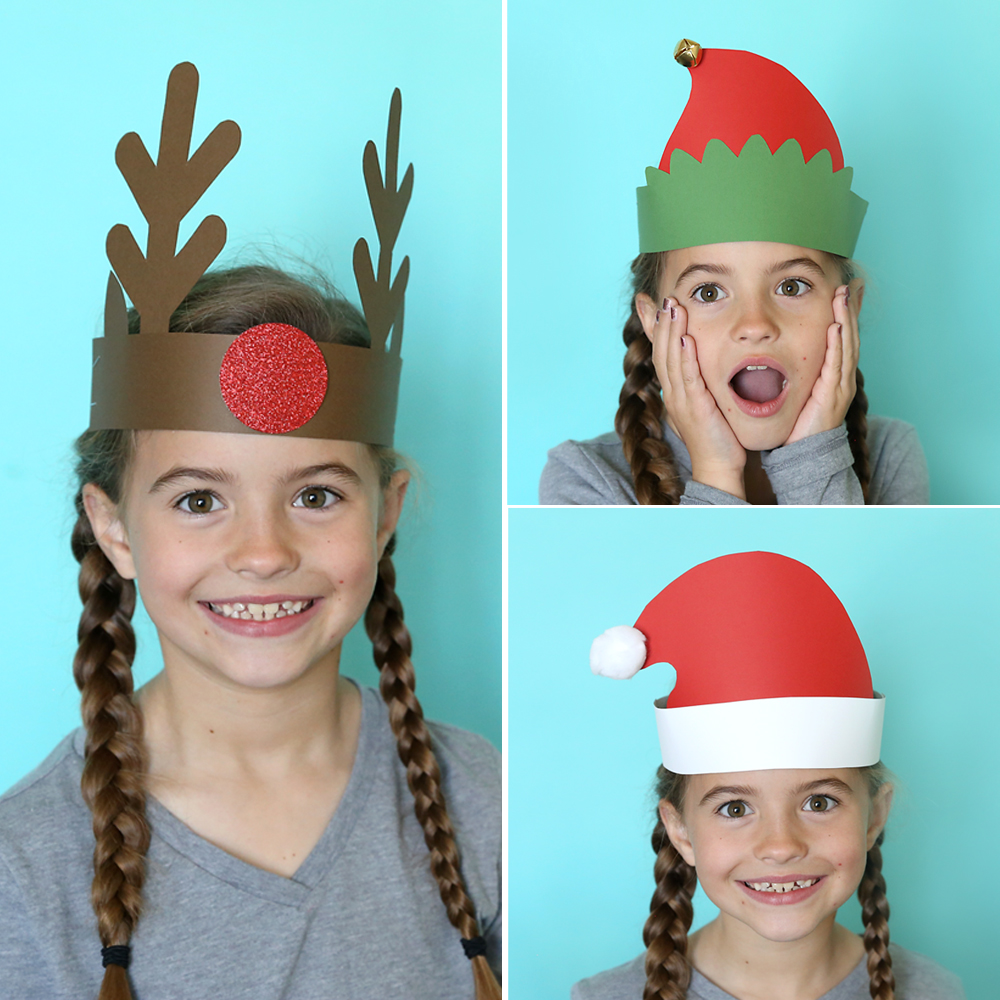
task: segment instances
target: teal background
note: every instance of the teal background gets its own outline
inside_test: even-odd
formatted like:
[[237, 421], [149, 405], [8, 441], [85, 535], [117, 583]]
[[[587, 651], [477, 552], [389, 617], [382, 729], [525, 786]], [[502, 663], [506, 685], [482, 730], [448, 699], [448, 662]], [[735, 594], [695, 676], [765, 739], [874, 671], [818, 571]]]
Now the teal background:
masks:
[[510, 0], [508, 15], [508, 501], [534, 505], [546, 450], [568, 438], [585, 439], [611, 430], [622, 381], [622, 327], [628, 312], [628, 265], [638, 250], [635, 189], [644, 182], [644, 168], [656, 164], [690, 93], [690, 75], [671, 58], [675, 42], [687, 36], [707, 47], [749, 49], [785, 65], [816, 95], [836, 127], [857, 193], [871, 203], [855, 254], [871, 276], [862, 314], [862, 364], [872, 412], [915, 424], [928, 459], [933, 504], [1000, 502], [1000, 472], [995, 379], [1000, 353], [993, 289], [1000, 256], [995, 234], [1000, 207], [997, 178], [1000, 143], [995, 111], [1000, 94], [1000, 63], [996, 58], [1000, 8], [984, 0], [951, 5], [925, 0], [792, 5], [779, 0], [699, 2], [695, 0], [581, 0], [569, 9], [558, 0]]
[[[630, 624], [665, 585], [695, 564], [729, 552], [764, 549], [795, 557], [815, 569], [841, 598], [864, 644], [876, 688], [887, 696], [882, 758], [899, 779], [884, 851], [892, 940], [932, 958], [962, 976], [969, 1000], [993, 1000], [1000, 975], [992, 868], [1000, 825], [1000, 799], [993, 793], [1000, 750], [996, 713], [1000, 692], [995, 622], [1000, 590], [995, 570], [1000, 554], [1000, 521], [995, 510], [861, 509], [690, 509], [668, 534], [662, 512], [634, 507], [627, 510], [512, 509], [509, 513], [508, 822], [509, 904], [507, 918], [510, 965], [506, 988], [518, 1000], [566, 997], [573, 981], [634, 958], [642, 949], [642, 931], [653, 889], [653, 784], [659, 753], [652, 702], [672, 688], [672, 670], [655, 665], [625, 683], [591, 675], [588, 662], [591, 640], [614, 624]], [[711, 919], [715, 910], [700, 891], [695, 900], [695, 927]], [[860, 908], [852, 900], [839, 915], [848, 926], [860, 930]]]
[[[230, 227], [225, 261], [282, 249], [325, 267], [355, 303], [351, 255], [357, 237], [376, 238], [362, 175], [362, 151], [369, 137], [383, 150], [391, 90], [403, 91], [400, 166], [414, 162], [415, 187], [394, 260], [411, 255], [397, 445], [422, 471], [424, 485], [400, 531], [399, 588], [414, 639], [419, 694], [428, 715], [478, 730], [500, 745], [501, 476], [501, 4], [452, 0], [423, 5], [377, 0], [362, 5], [289, 0], [285, 3], [99, 0], [90, 4], [4, 5], [0, 84], [3, 322], [0, 471], [0, 515], [4, 529], [2, 599], [7, 612], [0, 683], [0, 790], [38, 763], [78, 718], [78, 696], [70, 674], [79, 604], [68, 539], [72, 523], [70, 445], [88, 420], [91, 338], [99, 331], [108, 269], [103, 246], [108, 228], [122, 221], [143, 235], [141, 216], [113, 161], [119, 136], [134, 129], [155, 151], [168, 71], [177, 61], [192, 60], [202, 74], [194, 142], [227, 117], [243, 129], [242, 149], [182, 225], [182, 240], [207, 213], [218, 213]], [[364, 636], [351, 638], [345, 670], [370, 684], [378, 680]], [[140, 621], [139, 681], [159, 667], [159, 648], [148, 622]]]

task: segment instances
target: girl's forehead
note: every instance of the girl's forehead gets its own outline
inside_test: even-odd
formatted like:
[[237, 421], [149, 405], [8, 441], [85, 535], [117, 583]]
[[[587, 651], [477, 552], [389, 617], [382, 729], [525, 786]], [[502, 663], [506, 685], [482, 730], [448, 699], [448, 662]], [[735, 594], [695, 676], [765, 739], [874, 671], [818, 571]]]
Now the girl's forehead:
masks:
[[843, 786], [853, 790], [861, 789], [864, 785], [858, 768], [804, 769], [768, 769], [764, 770], [690, 775], [688, 779], [688, 794], [691, 801], [696, 803], [703, 797], [717, 791], [723, 794], [770, 795], [777, 794], [782, 795], [801, 794], [830, 785]]
[[378, 476], [368, 446], [356, 442], [258, 434], [158, 430], [137, 432], [132, 471], [134, 481], [138, 483], [154, 480], [172, 469], [208, 470], [225, 473], [231, 478], [285, 477], [298, 470], [318, 469], [327, 466], [340, 466], [352, 471], [362, 480], [377, 481]]

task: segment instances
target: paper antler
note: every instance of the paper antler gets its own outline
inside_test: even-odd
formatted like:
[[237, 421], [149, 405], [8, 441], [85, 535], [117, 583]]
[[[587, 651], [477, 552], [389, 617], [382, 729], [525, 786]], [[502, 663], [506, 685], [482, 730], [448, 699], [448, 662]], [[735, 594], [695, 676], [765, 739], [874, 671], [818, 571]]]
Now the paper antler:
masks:
[[127, 225], [115, 225], [107, 236], [108, 257], [141, 317], [140, 334], [167, 332], [173, 311], [221, 251], [226, 241], [226, 226], [220, 217], [212, 215], [204, 219], [179, 253], [175, 253], [180, 222], [239, 149], [241, 134], [236, 122], [226, 121], [218, 124], [193, 155], [189, 155], [198, 85], [198, 72], [192, 63], [181, 63], [172, 70], [168, 82], [157, 161], [155, 165], [137, 133], [124, 135], [116, 149], [116, 162], [149, 226], [147, 251], [144, 257]]
[[400, 352], [403, 322], [403, 300], [409, 272], [409, 257], [403, 259], [395, 279], [391, 281], [392, 253], [412, 191], [413, 181], [413, 165], [409, 165], [398, 190], [396, 186], [401, 108], [401, 95], [398, 87], [392, 95], [387, 133], [385, 180], [383, 184], [377, 149], [373, 140], [366, 144], [363, 159], [363, 170], [379, 241], [378, 279], [373, 271], [369, 246], [363, 237], [355, 245], [353, 260], [355, 275], [367, 324], [371, 334], [373, 350], [383, 351], [391, 330], [395, 325], [395, 334], [392, 339], [391, 353], [398, 356]]

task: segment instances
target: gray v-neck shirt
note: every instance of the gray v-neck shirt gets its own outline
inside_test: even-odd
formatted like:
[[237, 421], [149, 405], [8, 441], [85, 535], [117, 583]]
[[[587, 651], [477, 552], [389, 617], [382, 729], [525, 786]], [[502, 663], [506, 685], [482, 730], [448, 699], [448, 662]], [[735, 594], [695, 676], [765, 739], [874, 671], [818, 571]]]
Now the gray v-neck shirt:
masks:
[[[248, 865], [203, 839], [152, 798], [147, 807], [153, 834], [147, 861], [144, 911], [133, 939], [130, 975], [136, 1000], [218, 1000], [237, 996], [265, 1000], [420, 1000], [468, 1000], [474, 995], [470, 967], [441, 901], [383, 702], [375, 690], [362, 687], [362, 717], [357, 756], [345, 793], [326, 831], [291, 879]], [[28, 1000], [94, 1000], [103, 975], [95, 918], [90, 903], [93, 846], [91, 816], [80, 794], [84, 733], [80, 729], [66, 737], [40, 766], [0, 798], [0, 996]], [[488, 960], [499, 970], [501, 941], [500, 900], [501, 818], [499, 753], [483, 738], [450, 726], [431, 723], [431, 731], [461, 855], [463, 875], [488, 942]]]
[[[895, 1000], [966, 1000], [959, 978], [924, 956], [890, 944], [890, 951], [896, 983]], [[641, 1000], [645, 983], [645, 952], [632, 961], [576, 983], [571, 990], [571, 1000]], [[864, 957], [848, 976], [818, 1000], [870, 1000], [869, 977]], [[692, 970], [692, 980], [687, 992], [688, 1000], [738, 1000], [708, 980], [696, 970]]]

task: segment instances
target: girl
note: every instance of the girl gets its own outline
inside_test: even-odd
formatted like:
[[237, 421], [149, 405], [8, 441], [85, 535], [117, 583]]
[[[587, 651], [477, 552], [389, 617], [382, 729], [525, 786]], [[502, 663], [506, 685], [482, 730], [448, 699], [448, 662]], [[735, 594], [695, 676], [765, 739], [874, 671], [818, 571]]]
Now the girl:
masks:
[[781, 66], [746, 51], [705, 50], [683, 39], [674, 56], [692, 72], [692, 94], [656, 169], [647, 167], [647, 186], [638, 189], [640, 255], [633, 262], [632, 312], [624, 328], [625, 378], [613, 433], [585, 442], [567, 441], [551, 451], [540, 483], [542, 504], [928, 503], [928, 486], [923, 454], [912, 426], [868, 415], [859, 361], [858, 319], [865, 289], [852, 256], [867, 204], [850, 190], [852, 171], [844, 166], [838, 137], [820, 105], [797, 79]]
[[[670, 697], [655, 702], [663, 763], [658, 776], [658, 820], [653, 836], [656, 886], [644, 932], [645, 956], [575, 985], [575, 1000], [684, 1000], [861, 1000], [956, 1000], [964, 995], [956, 978], [929, 960], [891, 944], [880, 848], [894, 789], [879, 759], [884, 699], [873, 690], [865, 653], [846, 611], [826, 584], [802, 563], [771, 553], [750, 551], [714, 559], [683, 574], [651, 601], [633, 628], [615, 627], [596, 640], [590, 657], [593, 671], [624, 678], [651, 663], [670, 661], [678, 678]], [[719, 909], [718, 917], [688, 939], [696, 878]], [[866, 932], [860, 938], [836, 922], [837, 910], [857, 891]], [[746, 580], [756, 581], [753, 599], [745, 597]]]
[[[175, 257], [177, 223], [239, 147], [239, 129], [225, 122], [188, 158], [198, 74], [186, 63], [171, 73], [156, 165], [133, 133], [121, 140], [116, 158], [151, 226], [145, 257], [123, 226], [108, 235], [109, 257], [136, 307], [127, 317], [117, 277], [110, 278], [104, 337], [95, 342], [91, 428], [77, 441], [79, 485], [72, 542], [84, 605], [74, 668], [85, 725], [0, 800], [0, 963], [5, 994], [26, 998], [287, 997], [499, 997], [499, 768], [496, 752], [473, 734], [423, 721], [391, 556], [409, 476], [391, 449], [407, 260], [392, 282], [391, 253], [412, 186], [412, 167], [396, 189], [400, 102], [398, 90], [391, 104], [384, 182], [373, 143], [365, 151], [365, 172], [381, 243], [377, 274], [363, 240], [354, 250], [365, 318], [329, 290], [260, 266], [200, 275], [225, 242], [222, 221], [210, 216]], [[133, 694], [134, 612], [137, 584], [161, 640], [163, 671]], [[363, 616], [380, 672], [380, 696], [339, 676], [342, 641]]]

